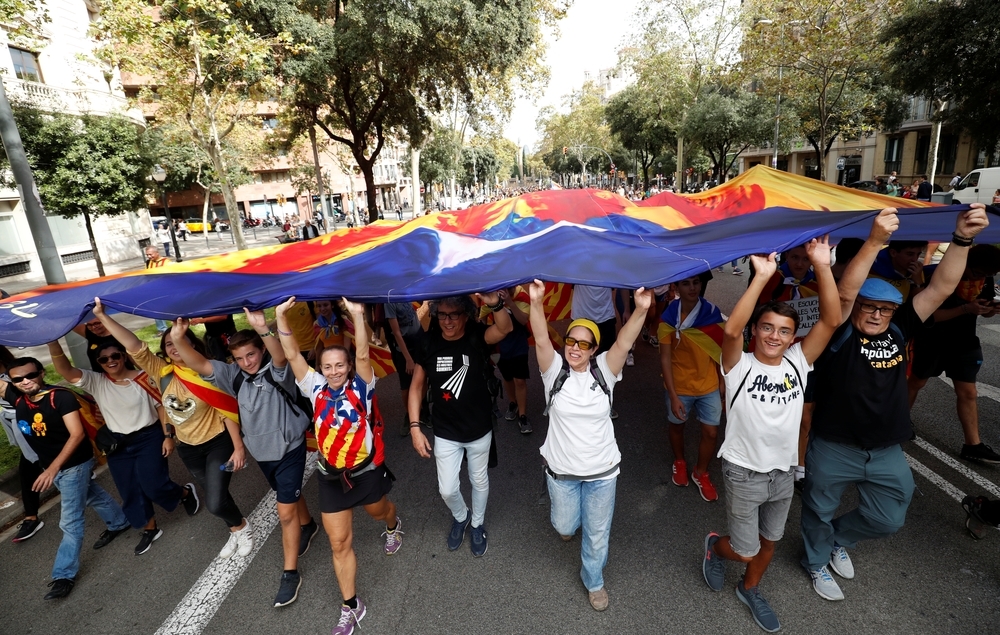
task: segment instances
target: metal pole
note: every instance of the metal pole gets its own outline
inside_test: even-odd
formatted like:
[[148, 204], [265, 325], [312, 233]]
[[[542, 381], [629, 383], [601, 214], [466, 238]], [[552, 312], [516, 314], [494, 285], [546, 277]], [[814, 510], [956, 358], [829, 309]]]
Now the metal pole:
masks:
[[[772, 164], [772, 168], [776, 170], [778, 163], [780, 120], [781, 106], [781, 90], [783, 66], [779, 65], [778, 85], [776, 101], [775, 129], [774, 136]], [[784, 24], [781, 25], [781, 40], [783, 49], [783, 42]]]
[[163, 201], [164, 210], [169, 230], [174, 251], [175, 259], [176, 262], [181, 262], [182, 260], [179, 247], [176, 236], [173, 222], [170, 216], [168, 204], [167, 192], [161, 188], [161, 193]]

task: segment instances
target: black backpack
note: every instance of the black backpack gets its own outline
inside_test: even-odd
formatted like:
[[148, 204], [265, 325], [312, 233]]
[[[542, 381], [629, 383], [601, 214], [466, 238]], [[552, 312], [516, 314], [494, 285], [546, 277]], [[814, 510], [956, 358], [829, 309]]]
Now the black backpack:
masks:
[[[545, 410], [543, 412], [543, 416], [547, 416], [549, 410], [554, 400], [555, 395], [560, 391], [570, 374], [570, 368], [569, 363], [564, 356], [559, 356], [562, 361], [562, 366], [559, 373], [553, 384]], [[603, 375], [597, 365], [597, 361], [595, 357], [591, 357], [589, 369], [591, 374], [595, 380], [595, 384], [598, 385], [609, 398], [609, 403], [612, 403], [612, 395]]]

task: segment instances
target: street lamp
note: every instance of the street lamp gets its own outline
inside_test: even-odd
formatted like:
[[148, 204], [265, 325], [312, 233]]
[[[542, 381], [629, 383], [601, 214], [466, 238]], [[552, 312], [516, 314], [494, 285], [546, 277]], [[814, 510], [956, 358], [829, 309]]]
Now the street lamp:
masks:
[[167, 193], [162, 186], [167, 175], [167, 171], [158, 164], [155, 164], [152, 174], [153, 179], [157, 182], [161, 193], [165, 216], [172, 242], [176, 262], [182, 261], [173, 223], [170, 216], [167, 197]]
[[661, 176], [662, 162], [657, 161], [657, 188], [658, 192], [661, 188], [661, 185], [660, 180]]

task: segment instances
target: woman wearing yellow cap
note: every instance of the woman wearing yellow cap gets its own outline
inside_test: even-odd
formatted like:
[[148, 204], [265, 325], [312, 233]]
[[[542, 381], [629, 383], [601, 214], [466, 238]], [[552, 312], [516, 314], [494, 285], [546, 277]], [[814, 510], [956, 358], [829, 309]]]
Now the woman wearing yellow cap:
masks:
[[[551, 504], [551, 522], [564, 541], [570, 541], [577, 529], [582, 527], [581, 544], [581, 578], [588, 591], [590, 604], [599, 612], [607, 608], [608, 596], [604, 588], [603, 569], [607, 560], [611, 523], [614, 510], [616, 485], [621, 455], [615, 439], [611, 413], [613, 391], [630, 350], [639, 334], [653, 297], [652, 291], [641, 288], [634, 295], [636, 309], [620, 331], [616, 340], [606, 353], [596, 354], [600, 343], [600, 329], [592, 320], [574, 319], [566, 333], [563, 357], [558, 360], [549, 337], [536, 337], [536, 355], [545, 391], [549, 421], [548, 433], [540, 451], [546, 463], [546, 478]], [[530, 321], [533, 334], [545, 334], [548, 329], [543, 306], [544, 284], [537, 279], [528, 287], [531, 301]]]

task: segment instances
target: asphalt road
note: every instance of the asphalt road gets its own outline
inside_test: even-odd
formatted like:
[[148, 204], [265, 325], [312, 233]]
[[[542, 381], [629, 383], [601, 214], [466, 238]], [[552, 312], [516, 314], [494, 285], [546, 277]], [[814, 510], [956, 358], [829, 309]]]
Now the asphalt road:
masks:
[[[433, 461], [420, 459], [395, 429], [402, 414], [396, 377], [382, 381], [379, 395], [387, 426], [387, 461], [398, 479], [390, 497], [398, 504], [405, 534], [403, 548], [391, 558], [382, 554], [381, 527], [361, 512], [356, 516], [354, 541], [359, 563], [358, 592], [369, 607], [360, 634], [458, 633], [761, 633], [733, 592], [741, 568], [730, 563], [724, 592], [714, 594], [703, 582], [700, 566], [705, 533], [725, 530], [724, 504], [702, 502], [695, 487], [678, 488], [670, 483], [670, 452], [656, 350], [639, 342], [636, 362], [616, 389], [617, 435], [623, 458], [606, 580], [611, 606], [603, 614], [592, 611], [579, 578], [579, 538], [564, 544], [550, 525], [538, 452], [546, 431], [540, 383], [536, 376], [529, 384], [529, 413], [536, 431], [522, 437], [513, 422], [499, 423], [500, 466], [490, 471], [491, 491], [486, 521], [490, 541], [487, 556], [474, 560], [466, 544], [454, 553], [444, 545], [451, 518], [437, 491]], [[858, 574], [853, 581], [840, 581], [847, 599], [836, 604], [817, 597], [800, 565], [799, 500], [793, 502], [785, 535], [761, 587], [788, 633], [995, 633], [1000, 622], [1000, 536], [993, 534], [978, 543], [965, 534], [962, 507], [942, 488], [920, 475], [904, 529], [890, 539], [863, 543], [851, 553]], [[142, 557], [132, 555], [139, 533], [130, 531], [100, 552], [89, 548], [103, 528], [97, 516], [89, 511], [80, 580], [68, 600], [42, 602], [59, 538], [57, 506], [42, 514], [47, 527], [25, 544], [0, 543], [0, 633], [100, 635], [156, 633], [217, 555], [227, 537], [223, 523], [203, 510], [191, 519], [181, 510], [157, 513], [164, 536]], [[281, 633], [329, 633], [338, 615], [340, 598], [324, 533], [299, 564], [304, 582], [297, 602], [283, 609], [272, 608], [281, 568], [280, 534], [274, 530], [264, 544], [225, 598], [220, 590], [201, 609], [219, 608], [201, 632], [208, 634]], [[935, 378], [920, 396], [913, 415], [919, 437], [955, 460], [962, 441], [950, 387]], [[981, 493], [983, 488], [920, 445], [908, 443], [906, 452], [960, 492]], [[980, 328], [986, 359], [979, 381], [1000, 387], [1000, 320], [993, 319]], [[254, 465], [234, 477], [233, 494], [248, 515], [269, 491], [261, 474]], [[708, 296], [727, 312], [745, 286], [746, 278], [731, 276], [727, 269], [710, 284]], [[983, 439], [1000, 448], [1000, 402], [982, 395], [979, 402]], [[974, 474], [1000, 485], [997, 469], [960, 462]], [[186, 469], [175, 456], [170, 465], [176, 481], [189, 481]], [[303, 490], [311, 507], [318, 511], [315, 476]], [[687, 441], [689, 461], [695, 455], [697, 428], [690, 423]], [[710, 472], [724, 497], [717, 461]], [[114, 493], [110, 476], [103, 474], [100, 483]]]

